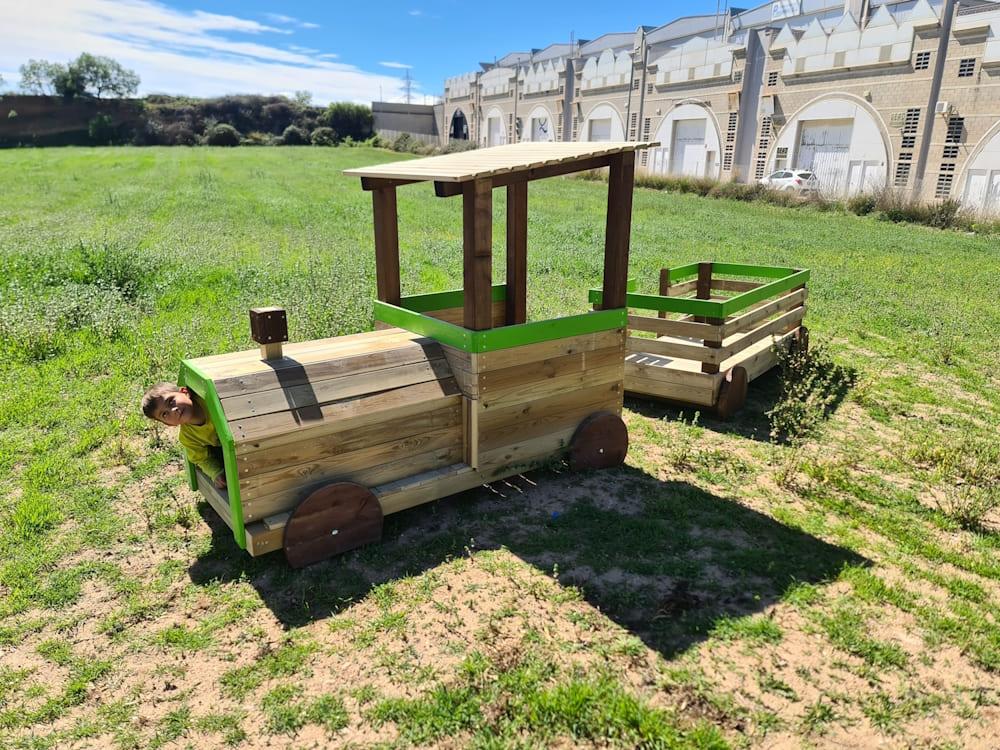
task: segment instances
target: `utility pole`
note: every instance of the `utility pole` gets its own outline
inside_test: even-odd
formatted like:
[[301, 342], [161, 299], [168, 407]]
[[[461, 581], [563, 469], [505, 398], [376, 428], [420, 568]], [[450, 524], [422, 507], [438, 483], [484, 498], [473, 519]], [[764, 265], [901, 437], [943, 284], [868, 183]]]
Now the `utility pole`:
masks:
[[412, 81], [409, 69], [407, 69], [405, 75], [405, 96], [406, 104], [411, 104], [412, 94]]

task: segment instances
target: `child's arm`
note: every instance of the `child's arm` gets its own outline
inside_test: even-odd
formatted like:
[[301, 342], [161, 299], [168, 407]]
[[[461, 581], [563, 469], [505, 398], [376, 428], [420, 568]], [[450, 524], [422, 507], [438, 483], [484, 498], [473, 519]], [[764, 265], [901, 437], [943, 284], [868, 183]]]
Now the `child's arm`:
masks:
[[224, 467], [210, 447], [194, 439], [183, 430], [180, 431], [179, 440], [187, 452], [187, 458], [205, 473], [213, 482], [217, 488], [222, 489], [226, 487]]

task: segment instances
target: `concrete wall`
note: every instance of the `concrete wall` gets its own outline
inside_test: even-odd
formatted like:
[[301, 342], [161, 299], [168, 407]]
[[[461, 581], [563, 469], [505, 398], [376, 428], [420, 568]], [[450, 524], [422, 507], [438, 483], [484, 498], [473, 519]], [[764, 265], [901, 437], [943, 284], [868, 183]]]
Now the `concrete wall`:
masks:
[[440, 116], [440, 106], [382, 102], [372, 102], [372, 109], [375, 132], [386, 138], [393, 138], [405, 131], [423, 142], [437, 144], [443, 142], [442, 133], [439, 126]]

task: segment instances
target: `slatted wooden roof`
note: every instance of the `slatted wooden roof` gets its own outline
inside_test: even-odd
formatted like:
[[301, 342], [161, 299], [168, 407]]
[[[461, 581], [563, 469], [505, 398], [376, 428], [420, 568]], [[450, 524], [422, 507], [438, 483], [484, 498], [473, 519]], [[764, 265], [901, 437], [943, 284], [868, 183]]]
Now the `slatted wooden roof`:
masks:
[[392, 162], [373, 166], [344, 170], [345, 175], [367, 178], [415, 181], [460, 182], [557, 165], [568, 166], [573, 162], [658, 146], [658, 142], [525, 142], [418, 159]]

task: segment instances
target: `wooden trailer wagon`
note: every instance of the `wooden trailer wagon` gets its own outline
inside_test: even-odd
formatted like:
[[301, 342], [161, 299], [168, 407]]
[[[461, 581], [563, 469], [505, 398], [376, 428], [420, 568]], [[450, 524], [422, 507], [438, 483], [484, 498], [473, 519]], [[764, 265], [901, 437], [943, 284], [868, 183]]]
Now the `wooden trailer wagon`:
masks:
[[[349, 170], [373, 196], [377, 283], [377, 331], [288, 345], [284, 311], [278, 308], [251, 310], [253, 337], [262, 349], [183, 361], [179, 379], [204, 401], [222, 444], [228, 490], [219, 491], [190, 463], [189, 477], [232, 530], [237, 544], [255, 556], [283, 548], [291, 565], [301, 566], [380, 538], [383, 516], [509, 476], [568, 453], [574, 467], [607, 467], [623, 462], [629, 440], [621, 418], [627, 321], [626, 291], [635, 151], [652, 145], [641, 143], [526, 143]], [[527, 186], [533, 180], [603, 167], [610, 168], [601, 310], [549, 320], [526, 322]], [[432, 180], [437, 197], [461, 196], [463, 203], [464, 285], [460, 291], [401, 296], [396, 191], [399, 186]], [[506, 282], [493, 286], [492, 195], [500, 187], [507, 193]]]
[[[776, 348], [808, 345], [808, 331], [803, 325], [809, 270], [730, 263], [702, 262], [661, 270], [658, 294], [633, 293], [631, 284], [625, 300], [630, 309], [653, 312], [657, 315], [629, 314], [629, 334], [626, 341], [625, 390], [630, 393], [713, 410], [720, 416], [728, 417], [744, 405], [748, 383], [777, 365]], [[603, 290], [590, 291], [590, 301], [599, 307], [603, 299]]]

